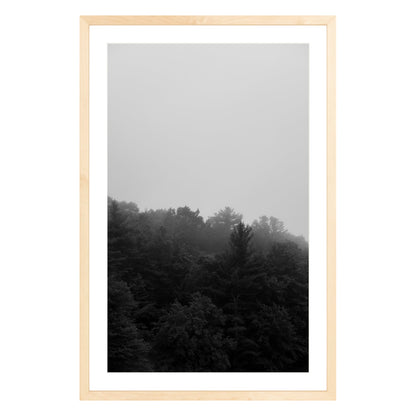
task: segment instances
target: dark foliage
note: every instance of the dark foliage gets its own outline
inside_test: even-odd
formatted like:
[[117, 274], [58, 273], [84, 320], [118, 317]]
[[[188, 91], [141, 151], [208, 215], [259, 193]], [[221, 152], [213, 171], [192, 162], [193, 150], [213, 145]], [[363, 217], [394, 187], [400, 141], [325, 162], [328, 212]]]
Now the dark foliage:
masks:
[[256, 371], [303, 372], [308, 371], [308, 243], [301, 237], [293, 236], [285, 230], [283, 223], [276, 218], [262, 216], [250, 226], [242, 223], [242, 216], [227, 206], [205, 222], [200, 213], [185, 206], [177, 209], [140, 211], [135, 204], [115, 201], [109, 198], [108, 205], [108, 372], [178, 371], [219, 372], [223, 371], [244, 372]]

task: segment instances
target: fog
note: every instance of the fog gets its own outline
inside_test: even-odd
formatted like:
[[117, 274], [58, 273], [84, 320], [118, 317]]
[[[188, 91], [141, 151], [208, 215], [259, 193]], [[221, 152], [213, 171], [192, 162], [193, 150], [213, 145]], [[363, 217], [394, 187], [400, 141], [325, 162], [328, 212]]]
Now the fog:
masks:
[[186, 206], [199, 211], [206, 218], [228, 205], [243, 214], [243, 219], [249, 223], [261, 215], [274, 216], [282, 220], [290, 232], [308, 237], [308, 105], [309, 101], [308, 68], [309, 56], [308, 45], [256, 44], [170, 44], [110, 44], [108, 48], [108, 194], [115, 199], [135, 202], [141, 210]]

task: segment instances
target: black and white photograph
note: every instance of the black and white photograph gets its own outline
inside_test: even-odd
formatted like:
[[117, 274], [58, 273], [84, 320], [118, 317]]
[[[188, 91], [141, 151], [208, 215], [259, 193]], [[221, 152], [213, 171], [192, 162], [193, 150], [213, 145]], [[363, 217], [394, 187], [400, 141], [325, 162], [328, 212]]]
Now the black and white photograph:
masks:
[[108, 44], [108, 372], [309, 372], [308, 280], [309, 248], [309, 44]]
[[78, 1], [66, 2], [17, 0], [2, 3], [0, 85], [1, 129], [0, 280], [1, 336], [0, 415], [85, 416], [223, 416], [310, 416], [416, 415], [415, 387], [416, 361], [416, 261], [416, 162], [416, 28], [413, 2], [401, 0], [394, 2], [323, 0], [290, 2], [235, 0]]

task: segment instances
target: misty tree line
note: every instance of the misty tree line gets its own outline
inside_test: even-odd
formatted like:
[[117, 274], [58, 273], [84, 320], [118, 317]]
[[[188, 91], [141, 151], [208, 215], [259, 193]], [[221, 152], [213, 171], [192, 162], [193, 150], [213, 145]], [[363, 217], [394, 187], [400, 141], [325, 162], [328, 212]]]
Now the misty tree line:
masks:
[[133, 203], [119, 202], [109, 198], [108, 203], [108, 372], [145, 371], [259, 371], [308, 371], [308, 246], [303, 237], [295, 237], [285, 230], [283, 223], [274, 217], [261, 217], [250, 226], [243, 223], [242, 215], [227, 207], [205, 221], [199, 214], [188, 207], [142, 211]]

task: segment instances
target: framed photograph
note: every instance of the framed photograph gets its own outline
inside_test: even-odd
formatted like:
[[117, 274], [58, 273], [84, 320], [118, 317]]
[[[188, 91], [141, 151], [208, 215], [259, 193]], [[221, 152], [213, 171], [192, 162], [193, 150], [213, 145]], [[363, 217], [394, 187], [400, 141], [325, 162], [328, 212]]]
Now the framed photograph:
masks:
[[80, 23], [80, 394], [81, 400], [336, 400], [335, 292], [335, 16], [81, 16]]

